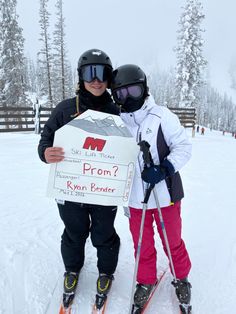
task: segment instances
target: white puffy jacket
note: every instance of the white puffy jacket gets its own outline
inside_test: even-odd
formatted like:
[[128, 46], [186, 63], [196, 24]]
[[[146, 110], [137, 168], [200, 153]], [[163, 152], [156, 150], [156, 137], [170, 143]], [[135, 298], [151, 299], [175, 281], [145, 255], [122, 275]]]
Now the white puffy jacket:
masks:
[[[137, 143], [143, 140], [147, 141], [150, 146], [150, 150], [154, 164], [157, 165], [166, 158], [171, 162], [175, 170], [175, 174], [156, 184], [155, 188], [157, 192], [159, 202], [161, 207], [165, 207], [173, 203], [182, 199], [184, 195], [181, 179], [178, 171], [187, 163], [191, 156], [191, 144], [186, 134], [185, 130], [180, 124], [178, 117], [167, 108], [156, 104], [152, 96], [149, 96], [141, 108], [133, 113], [121, 113], [121, 117], [124, 122], [136, 139]], [[136, 166], [129, 204], [130, 207], [139, 208], [143, 208], [144, 192], [144, 184], [141, 178], [141, 171], [143, 170], [144, 164], [141, 151], [136, 162]], [[152, 192], [148, 202], [148, 209], [156, 208], [157, 206]]]

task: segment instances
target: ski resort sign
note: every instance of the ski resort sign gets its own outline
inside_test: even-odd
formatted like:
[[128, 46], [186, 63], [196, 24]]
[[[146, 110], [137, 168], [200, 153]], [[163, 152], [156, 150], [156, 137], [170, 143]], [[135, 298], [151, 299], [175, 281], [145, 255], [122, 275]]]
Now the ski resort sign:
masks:
[[65, 153], [65, 157], [63, 161], [55, 164], [51, 164], [48, 183], [47, 195], [57, 199], [83, 203], [105, 205], [117, 205], [127, 206], [135, 167], [135, 163], [139, 150], [137, 143], [123, 123], [119, 116], [98, 112], [92, 110], [88, 110], [55, 132], [54, 142], [53, 146], [58, 147], [63, 147]]

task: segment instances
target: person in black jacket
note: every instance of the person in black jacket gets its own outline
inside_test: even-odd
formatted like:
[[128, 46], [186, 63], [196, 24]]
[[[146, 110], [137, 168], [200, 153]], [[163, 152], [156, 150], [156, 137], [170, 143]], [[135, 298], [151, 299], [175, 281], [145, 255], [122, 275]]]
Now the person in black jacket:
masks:
[[[97, 256], [98, 260], [97, 264], [99, 275], [97, 282], [97, 290], [98, 294], [106, 295], [109, 291], [118, 260], [120, 241], [119, 237], [114, 227], [114, 222], [117, 210], [116, 206], [105, 206], [64, 201], [58, 204], [60, 216], [64, 223], [65, 227], [62, 237], [61, 246], [61, 253], [65, 267], [64, 282], [64, 291], [63, 298], [64, 307], [68, 307], [72, 301], [77, 284], [80, 270], [83, 266], [85, 257], [84, 253], [86, 240], [90, 233], [93, 246], [97, 248]], [[44, 127], [39, 144], [38, 149], [39, 156], [41, 160], [47, 163], [56, 163], [64, 160], [64, 152], [62, 147], [53, 147], [53, 143], [55, 131], [72, 120], [74, 118], [88, 109], [119, 115], [119, 107], [114, 104], [107, 90], [110, 83], [112, 72], [112, 64], [110, 58], [103, 51], [96, 49], [92, 49], [83, 53], [79, 59], [78, 64], [79, 87], [76, 97], [70, 99], [64, 100], [57, 105]]]

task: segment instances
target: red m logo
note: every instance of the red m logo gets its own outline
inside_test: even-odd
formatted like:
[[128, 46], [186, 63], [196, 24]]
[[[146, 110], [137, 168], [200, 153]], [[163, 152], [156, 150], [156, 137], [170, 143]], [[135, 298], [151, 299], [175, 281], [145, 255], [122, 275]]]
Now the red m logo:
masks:
[[89, 137], [88, 136], [85, 140], [83, 147], [85, 149], [89, 149], [94, 150], [96, 149], [98, 151], [102, 151], [105, 145], [106, 141], [107, 140], [100, 139]]

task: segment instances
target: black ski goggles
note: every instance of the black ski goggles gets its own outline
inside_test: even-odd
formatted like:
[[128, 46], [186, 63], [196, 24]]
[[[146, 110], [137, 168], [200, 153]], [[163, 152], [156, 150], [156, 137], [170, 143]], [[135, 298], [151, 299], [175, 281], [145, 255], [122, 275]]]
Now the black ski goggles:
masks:
[[120, 104], [124, 104], [126, 101], [128, 97], [138, 100], [142, 98], [144, 94], [144, 88], [142, 84], [135, 84], [137, 85], [132, 85], [123, 87], [113, 90], [112, 94], [116, 102]]
[[95, 65], [88, 65], [82, 66], [79, 72], [79, 77], [80, 79], [89, 83], [96, 79], [101, 82], [110, 81], [112, 73], [112, 69], [110, 67], [103, 65], [99, 65], [93, 64]]

